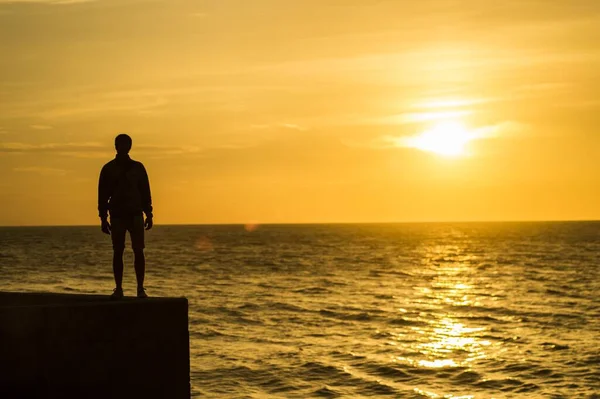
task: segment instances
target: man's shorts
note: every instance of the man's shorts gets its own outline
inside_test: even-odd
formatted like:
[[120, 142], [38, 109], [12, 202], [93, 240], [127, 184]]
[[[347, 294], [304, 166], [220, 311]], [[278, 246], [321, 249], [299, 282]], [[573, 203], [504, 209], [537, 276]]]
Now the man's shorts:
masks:
[[144, 224], [144, 219], [142, 215], [134, 215], [136, 216], [115, 217], [111, 216], [110, 220], [111, 226], [111, 236], [113, 248], [121, 250], [125, 248], [126, 233], [129, 231], [131, 240], [132, 250], [145, 249], [144, 232], [145, 231]]

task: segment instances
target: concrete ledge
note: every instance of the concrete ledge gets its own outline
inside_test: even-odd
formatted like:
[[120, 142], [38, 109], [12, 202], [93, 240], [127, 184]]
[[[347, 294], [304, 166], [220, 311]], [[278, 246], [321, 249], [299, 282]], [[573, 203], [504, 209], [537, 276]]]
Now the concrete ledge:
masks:
[[190, 399], [188, 312], [187, 298], [155, 298], [141, 299], [127, 298], [120, 301], [110, 301], [107, 296], [34, 293], [0, 293], [0, 398], [161, 398]]

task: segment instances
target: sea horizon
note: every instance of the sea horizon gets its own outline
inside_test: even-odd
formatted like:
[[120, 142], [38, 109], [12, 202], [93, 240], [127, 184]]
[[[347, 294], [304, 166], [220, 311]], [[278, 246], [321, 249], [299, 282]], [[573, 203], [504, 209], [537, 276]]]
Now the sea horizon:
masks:
[[[398, 221], [380, 222], [376, 221], [354, 222], [333, 221], [331, 222], [258, 222], [221, 222], [210, 223], [206, 222], [196, 223], [157, 223], [155, 218], [155, 226], [239, 226], [312, 226], [335, 225], [401, 225], [438, 224], [494, 224], [537, 223], [593, 223], [600, 222], [600, 219], [521, 219], [493, 220], [460, 220], [438, 221]], [[99, 225], [100, 220], [97, 224], [42, 224], [0, 225], [0, 228], [11, 227], [94, 227]]]

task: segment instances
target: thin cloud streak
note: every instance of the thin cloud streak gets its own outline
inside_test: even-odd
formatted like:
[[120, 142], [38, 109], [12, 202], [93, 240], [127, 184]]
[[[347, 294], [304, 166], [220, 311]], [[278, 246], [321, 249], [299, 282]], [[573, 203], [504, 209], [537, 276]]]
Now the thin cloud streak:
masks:
[[[399, 136], [393, 135], [383, 135], [375, 138], [363, 140], [359, 139], [343, 138], [339, 141], [344, 145], [351, 148], [359, 148], [375, 150], [382, 150], [403, 148], [408, 149], [413, 147], [409, 144], [411, 139], [419, 135], [403, 135]], [[492, 125], [487, 125], [469, 129], [469, 132], [472, 140], [491, 139], [497, 139], [514, 137], [520, 135], [528, 130], [528, 126], [522, 123], [513, 121], [505, 121]]]
[[70, 5], [74, 4], [87, 3], [95, 2], [98, 0], [0, 0], [0, 4], [37, 4], [60, 5]]
[[458, 118], [472, 114], [473, 112], [469, 110], [456, 110], [452, 111], [423, 112], [419, 113], [405, 113], [382, 118], [378, 120], [379, 123], [384, 124], [405, 124], [438, 120]]
[[251, 125], [252, 130], [253, 129], [260, 130], [265, 130], [278, 129], [282, 128], [287, 129], [299, 131], [305, 131], [310, 130], [306, 127], [298, 124], [290, 123], [277, 123], [275, 124], [255, 124]]
[[28, 152], [60, 152], [70, 150], [92, 151], [96, 150], [100, 150], [107, 147], [99, 143], [52, 143], [34, 144], [15, 142], [11, 142], [7, 143], [0, 143], [0, 152], [15, 152], [19, 153]]
[[30, 128], [36, 130], [49, 130], [53, 129], [53, 127], [48, 125], [30, 125]]
[[[465, 139], [465, 144], [469, 142], [485, 139], [491, 139], [523, 132], [524, 130], [524, 125], [516, 122], [507, 121], [498, 124], [469, 129], [465, 129], [466, 134]], [[384, 137], [383, 141], [387, 143], [392, 147], [400, 147], [416, 149], [420, 149], [419, 141], [425, 133], [426, 134], [432, 133], [431, 131], [427, 131], [418, 135], [397, 137], [389, 136]], [[437, 134], [447, 133], [443, 131]]]
[[13, 171], [21, 173], [28, 173], [39, 174], [43, 176], [62, 176], [67, 175], [68, 171], [63, 169], [44, 167], [32, 166], [30, 167], [24, 167], [14, 168]]
[[[0, 153], [14, 153], [18, 154], [33, 153], [47, 153], [55, 155], [68, 156], [80, 158], [103, 158], [110, 156], [114, 153], [114, 149], [104, 143], [93, 142], [71, 143], [53, 143], [33, 144], [18, 142], [10, 142], [6, 143], [0, 143]], [[163, 157], [178, 156], [188, 154], [197, 154], [212, 148], [202, 148], [190, 145], [186, 146], [169, 146], [145, 144], [134, 145], [132, 153], [147, 154]], [[219, 145], [216, 149], [237, 149], [242, 148], [239, 146], [231, 146]]]

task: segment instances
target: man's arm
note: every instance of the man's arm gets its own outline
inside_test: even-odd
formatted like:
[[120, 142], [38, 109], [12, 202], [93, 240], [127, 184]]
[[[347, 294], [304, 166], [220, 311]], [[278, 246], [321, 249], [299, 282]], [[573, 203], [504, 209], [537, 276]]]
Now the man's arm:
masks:
[[108, 203], [110, 195], [109, 190], [107, 186], [108, 185], [106, 168], [103, 167], [100, 174], [98, 188], [98, 207], [99, 217], [104, 220], [108, 218]]
[[99, 216], [101, 220], [101, 228], [104, 233], [110, 234], [111, 230], [110, 225], [108, 222], [108, 203], [110, 196], [110, 191], [108, 185], [107, 177], [107, 173], [104, 166], [100, 174], [98, 188], [98, 208]]
[[153, 212], [151, 193], [148, 174], [144, 166], [140, 163], [142, 170], [142, 176], [140, 188], [140, 192], [142, 204], [142, 209], [148, 219], [153, 217]]

